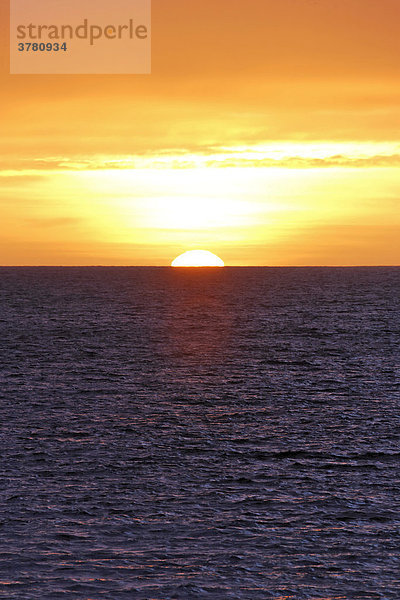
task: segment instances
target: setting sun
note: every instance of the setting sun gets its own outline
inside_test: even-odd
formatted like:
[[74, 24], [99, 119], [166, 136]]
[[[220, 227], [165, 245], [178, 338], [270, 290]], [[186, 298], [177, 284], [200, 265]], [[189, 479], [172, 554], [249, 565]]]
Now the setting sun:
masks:
[[171, 266], [176, 267], [224, 267], [224, 263], [218, 256], [214, 254], [209, 251], [203, 250], [192, 250], [184, 253], [175, 258], [171, 264]]

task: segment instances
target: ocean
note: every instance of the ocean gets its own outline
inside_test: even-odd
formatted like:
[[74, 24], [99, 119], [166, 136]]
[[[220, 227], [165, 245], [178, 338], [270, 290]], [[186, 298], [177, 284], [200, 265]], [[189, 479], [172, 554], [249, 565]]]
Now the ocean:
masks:
[[387, 600], [400, 598], [400, 506], [399, 447], [400, 268], [257, 268], [181, 269], [140, 267], [30, 268], [0, 268], [0, 420], [1, 432], [0, 597], [9, 600], [117, 600], [224, 599], [263, 600]]

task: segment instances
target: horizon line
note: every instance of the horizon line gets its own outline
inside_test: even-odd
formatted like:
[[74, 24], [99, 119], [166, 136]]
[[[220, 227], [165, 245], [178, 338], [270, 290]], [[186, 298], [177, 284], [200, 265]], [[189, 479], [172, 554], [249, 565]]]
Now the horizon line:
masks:
[[[308, 265], [226, 265], [217, 267], [211, 266], [205, 266], [195, 267], [193, 266], [181, 267], [180, 270], [185, 269], [215, 269], [217, 270], [227, 268], [311, 268], [399, 268], [400, 264], [370, 264], [364, 265], [362, 264], [346, 265], [337, 264], [333, 265], [312, 264]], [[35, 265], [26, 264], [22, 265], [0, 265], [0, 269], [11, 268], [166, 268], [170, 268], [176, 270], [176, 267], [172, 267], [172, 265], [115, 265], [99, 264], [77, 265]]]

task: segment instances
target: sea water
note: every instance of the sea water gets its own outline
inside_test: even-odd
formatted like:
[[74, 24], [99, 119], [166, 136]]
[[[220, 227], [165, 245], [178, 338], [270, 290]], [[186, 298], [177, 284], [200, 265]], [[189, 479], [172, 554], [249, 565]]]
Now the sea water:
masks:
[[237, 268], [209, 269], [132, 268], [0, 268], [0, 470], [0, 597], [8, 600], [187, 599], [302, 600], [399, 599], [400, 454], [399, 439], [400, 268]]

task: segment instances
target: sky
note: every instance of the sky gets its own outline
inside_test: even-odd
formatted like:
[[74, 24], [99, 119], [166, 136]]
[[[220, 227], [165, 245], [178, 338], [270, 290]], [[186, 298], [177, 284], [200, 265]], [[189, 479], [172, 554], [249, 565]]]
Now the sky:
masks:
[[399, 0], [152, 0], [152, 75], [9, 75], [9, 16], [7, 2], [0, 3], [0, 265], [168, 265], [179, 253], [199, 248], [214, 252], [229, 265], [400, 265], [400, 184], [400, 37]]

